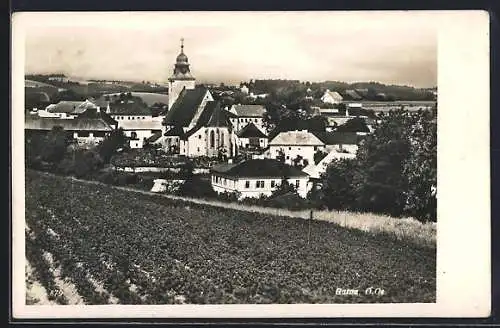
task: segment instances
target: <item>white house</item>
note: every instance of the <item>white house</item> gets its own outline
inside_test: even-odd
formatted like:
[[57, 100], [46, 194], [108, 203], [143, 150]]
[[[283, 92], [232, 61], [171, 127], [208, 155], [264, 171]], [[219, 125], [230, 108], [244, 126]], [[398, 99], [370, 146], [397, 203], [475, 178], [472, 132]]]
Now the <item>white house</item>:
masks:
[[328, 89], [327, 89], [321, 98], [322, 103], [339, 104], [343, 101], [343, 98], [339, 93], [335, 91], [331, 91]]
[[281, 132], [269, 142], [269, 156], [274, 159], [279, 158], [283, 153], [285, 157], [285, 163], [292, 165], [294, 163], [294, 159], [302, 157], [302, 165], [307, 165], [310, 163], [314, 162], [314, 153], [319, 149], [325, 149], [325, 143], [312, 133], [305, 130], [296, 130], [294, 131]]
[[254, 123], [250, 123], [237, 133], [238, 140], [238, 144], [240, 148], [244, 148], [263, 149], [268, 146], [268, 139], [267, 135], [262, 132]]
[[248, 94], [249, 92], [249, 87], [248, 89], [247, 85], [244, 84], [240, 87], [240, 91], [244, 94]]
[[262, 195], [268, 196], [272, 195], [273, 191], [282, 183], [283, 178], [296, 187], [299, 196], [306, 198], [309, 186], [309, 176], [305, 173], [294, 167], [276, 160], [268, 159], [253, 159], [234, 164], [224, 164], [214, 165], [211, 170], [211, 181], [212, 187], [217, 193], [232, 192], [237, 192], [241, 194], [240, 198], [252, 197], [256, 198]]
[[244, 127], [250, 123], [252, 123], [264, 133], [266, 133], [264, 126], [264, 117], [266, 110], [263, 105], [244, 105], [239, 104], [231, 106], [229, 110], [234, 116], [230, 119], [233, 126], [236, 131], [237, 132], [241, 131]]
[[155, 134], [162, 131], [162, 125], [161, 118], [154, 118], [156, 119], [142, 120], [137, 120], [117, 121], [119, 128], [123, 129], [124, 133], [129, 139], [129, 146], [132, 148], [143, 148], [145, 139], [149, 139], [151, 137]]
[[269, 94], [266, 93], [262, 94], [255, 94], [252, 92], [251, 91], [248, 97], [252, 99], [258, 99], [256, 98], [262, 99], [267, 98]]
[[337, 149], [333, 149], [323, 159], [316, 164], [313, 162], [311, 163], [302, 170], [306, 173], [313, 179], [319, 179], [321, 175], [325, 172], [329, 164], [335, 160], [342, 159], [352, 159], [356, 157], [356, 154], [350, 153], [339, 152]]

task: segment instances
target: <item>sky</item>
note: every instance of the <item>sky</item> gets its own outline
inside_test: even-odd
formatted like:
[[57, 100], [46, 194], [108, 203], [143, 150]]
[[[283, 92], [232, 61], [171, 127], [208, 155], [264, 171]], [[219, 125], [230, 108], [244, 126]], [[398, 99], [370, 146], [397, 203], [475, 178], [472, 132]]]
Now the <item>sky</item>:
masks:
[[437, 22], [439, 18], [435, 12], [196, 12], [46, 13], [21, 13], [14, 16], [13, 21], [15, 37], [23, 37], [25, 41], [25, 73], [64, 73], [70, 77], [165, 82], [172, 73], [176, 57], [180, 51], [180, 39], [184, 37], [185, 53], [189, 59], [192, 74], [201, 82], [228, 83], [234, 84], [251, 79], [294, 79], [304, 81], [321, 81], [330, 80], [350, 82], [363, 81], [375, 81], [388, 84], [409, 85], [420, 87], [433, 87], [437, 85]]

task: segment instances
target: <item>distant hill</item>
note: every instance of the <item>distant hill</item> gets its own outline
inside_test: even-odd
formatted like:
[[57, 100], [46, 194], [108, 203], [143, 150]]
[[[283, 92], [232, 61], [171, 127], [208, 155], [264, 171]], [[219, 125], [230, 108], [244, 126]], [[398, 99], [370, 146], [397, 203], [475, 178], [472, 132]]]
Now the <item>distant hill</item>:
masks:
[[[143, 102], [147, 104], [149, 107], [156, 103], [159, 103], [168, 104], [168, 95], [166, 94], [155, 93], [145, 92], [131, 92], [132, 96], [141, 98]], [[111, 97], [115, 95], [119, 96], [120, 93], [111, 93], [103, 95], [105, 96], [107, 95]]]
[[28, 88], [52, 88], [56, 90], [56, 91], [61, 88], [60, 87], [47, 83], [31, 80], [25, 79], [25, 87]]
[[306, 82], [295, 80], [282, 80], [271, 79], [267, 80], [258, 80], [240, 83], [247, 85], [252, 93], [272, 93], [284, 95], [293, 95], [292, 98], [306, 95], [306, 90], [311, 89], [310, 95], [317, 99], [319, 99], [325, 90], [337, 91], [347, 100], [392, 101], [400, 100], [407, 101], [432, 101], [436, 98], [435, 93], [438, 88], [416, 88], [411, 86], [393, 85], [388, 85], [377, 82], [358, 82], [350, 83], [339, 81]]

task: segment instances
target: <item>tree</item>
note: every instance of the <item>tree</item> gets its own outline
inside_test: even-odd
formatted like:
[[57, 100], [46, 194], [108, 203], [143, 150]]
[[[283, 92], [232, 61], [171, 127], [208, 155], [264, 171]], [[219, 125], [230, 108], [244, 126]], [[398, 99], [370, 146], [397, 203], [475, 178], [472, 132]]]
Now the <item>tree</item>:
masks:
[[410, 150], [408, 159], [404, 162], [403, 173], [407, 178], [408, 188], [406, 192], [406, 201], [405, 212], [412, 216], [425, 221], [436, 221], [436, 205], [435, 198], [431, 191], [432, 187], [437, 185], [437, 125], [433, 118], [433, 112], [421, 112], [415, 118], [416, 122], [414, 123], [409, 135], [410, 141]]
[[301, 165], [303, 158], [301, 155], [297, 155], [293, 160], [294, 167], [295, 166], [297, 167]]
[[109, 136], [103, 140], [101, 144], [97, 148], [99, 154], [104, 163], [109, 163], [112, 157], [116, 152], [119, 148], [123, 148], [127, 142], [127, 138], [124, 133], [123, 129], [119, 128], [111, 132]]
[[187, 180], [185, 181], [189, 181], [193, 179], [194, 175], [194, 164], [192, 161], [188, 160], [180, 166], [179, 174], [181, 178]]
[[322, 116], [316, 116], [309, 118], [307, 121], [307, 127], [308, 131], [313, 132], [325, 132], [328, 124], [328, 120], [326, 117]]
[[101, 158], [98, 153], [94, 150], [77, 150], [75, 154], [73, 165], [74, 173], [76, 177], [85, 177], [91, 173], [95, 172], [102, 166], [103, 162]]
[[408, 182], [405, 166], [411, 154], [411, 143], [409, 135], [415, 123], [414, 117], [410, 113], [401, 110], [391, 112], [383, 116], [382, 123], [378, 125], [373, 134], [369, 135], [361, 144], [358, 150], [357, 155], [359, 162], [359, 173], [355, 178], [355, 183], [357, 187], [357, 204], [360, 209], [392, 215], [399, 216], [404, 213], [407, 200]]
[[328, 155], [325, 151], [324, 153], [321, 149], [318, 149], [314, 154], [314, 162], [316, 166], [322, 159]]
[[321, 203], [325, 204], [329, 209], [355, 209], [356, 193], [354, 186], [354, 177], [356, 173], [357, 165], [356, 160], [346, 159], [334, 160], [328, 167], [326, 171], [321, 177], [323, 186], [320, 195], [319, 195]]
[[281, 162], [285, 162], [285, 154], [283, 150], [284, 149], [279, 149], [278, 154], [276, 157], [276, 161], [277, 160]]
[[64, 158], [66, 151], [67, 147], [69, 144], [69, 139], [67, 134], [62, 127], [58, 126], [52, 127], [52, 129], [44, 139], [41, 152], [43, 160], [52, 164], [56, 164], [60, 162]]

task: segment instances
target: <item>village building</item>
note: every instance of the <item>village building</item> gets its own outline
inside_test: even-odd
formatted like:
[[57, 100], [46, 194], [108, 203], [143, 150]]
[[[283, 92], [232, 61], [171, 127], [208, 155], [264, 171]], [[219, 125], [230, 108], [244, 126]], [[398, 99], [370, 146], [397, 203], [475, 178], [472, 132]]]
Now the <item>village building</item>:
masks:
[[362, 104], [358, 103], [348, 103], [345, 107], [341, 108], [331, 109], [325, 109], [321, 108], [316, 111], [322, 116], [323, 116], [327, 119], [327, 123], [326, 130], [329, 132], [336, 130], [340, 126], [345, 124], [354, 118], [360, 118], [364, 120], [370, 131], [367, 132], [373, 131], [372, 130], [373, 125], [378, 121], [378, 117], [376, 116], [375, 112], [366, 109], [362, 107]]
[[49, 82], [50, 81], [55, 82], [66, 83], [70, 81], [70, 79], [66, 76], [63, 74], [54, 74], [48, 77]]
[[101, 113], [98, 113], [92, 117], [90, 114], [86, 114], [73, 119], [43, 118], [36, 115], [27, 115], [25, 118], [25, 130], [28, 135], [32, 135], [37, 134], [41, 135], [49, 132], [55, 127], [60, 127], [68, 134], [68, 138], [73, 139], [82, 147], [91, 147], [96, 145], [103, 141], [115, 128], [111, 120], [105, 118]]
[[254, 92], [250, 92], [250, 95], [249, 93], [248, 98], [255, 100], [256, 99], [264, 99], [268, 97], [270, 95], [266, 93], [260, 94], [254, 94]]
[[291, 165], [296, 164], [300, 164], [305, 166], [314, 161], [314, 153], [325, 148], [325, 143], [314, 134], [305, 130], [295, 130], [291, 131], [281, 132], [269, 142], [269, 146], [268, 157], [274, 159], [278, 159], [284, 156], [284, 162]]
[[162, 131], [162, 117], [153, 117], [151, 110], [146, 107], [144, 103], [134, 101], [133, 99], [126, 99], [115, 102], [107, 102], [106, 113], [118, 122], [118, 128], [123, 130], [124, 134], [129, 140], [129, 148], [142, 148], [146, 139], [150, 138], [154, 134]]
[[367, 134], [372, 132], [373, 127], [367, 124], [365, 119], [360, 117], [355, 117], [348, 120], [348, 121], [343, 124], [336, 127], [334, 131], [338, 132], [351, 133], [355, 133], [358, 135], [367, 135]]
[[260, 130], [264, 133], [266, 133], [266, 130], [264, 126], [264, 117], [266, 110], [263, 105], [252, 105], [254, 104], [247, 105], [237, 104], [231, 106], [228, 110], [235, 115], [231, 118], [231, 122], [236, 132], [241, 131], [244, 127], [250, 123], [252, 123]]
[[324, 103], [335, 104], [340, 104], [343, 100], [343, 98], [341, 94], [335, 91], [331, 91], [328, 89], [327, 89], [321, 98], [321, 101]]
[[268, 135], [264, 134], [253, 122], [248, 124], [242, 129], [237, 133], [238, 140], [238, 144], [240, 148], [261, 149], [265, 149], [268, 145]]
[[322, 142], [324, 146], [319, 150], [329, 153], [335, 151], [341, 153], [352, 154], [356, 155], [357, 151], [359, 147], [359, 143], [364, 139], [364, 136], [360, 136], [355, 132], [339, 132], [336, 131], [332, 132], [312, 132]]
[[90, 108], [97, 109], [98, 107], [93, 103], [89, 99], [84, 101], [61, 101], [55, 104], [51, 104], [46, 107], [44, 111], [40, 111], [39, 116], [44, 117], [48, 117], [66, 119], [70, 119], [74, 118], [84, 112]]
[[310, 179], [320, 179], [321, 175], [326, 172], [327, 167], [335, 160], [346, 159], [354, 159], [357, 154], [340, 152], [334, 148], [323, 158], [317, 164], [312, 162], [302, 170], [309, 175]]
[[247, 85], [246, 84], [242, 84], [240, 87], [240, 92], [246, 95], [250, 94], [249, 93], [249, 89]]
[[284, 180], [295, 186], [299, 195], [306, 198], [309, 187], [309, 176], [304, 172], [294, 167], [273, 159], [253, 159], [237, 163], [227, 163], [215, 165], [211, 168], [211, 183], [213, 190], [219, 193], [231, 193], [236, 192], [240, 194], [240, 199], [250, 197], [257, 198], [263, 195], [270, 196]]

